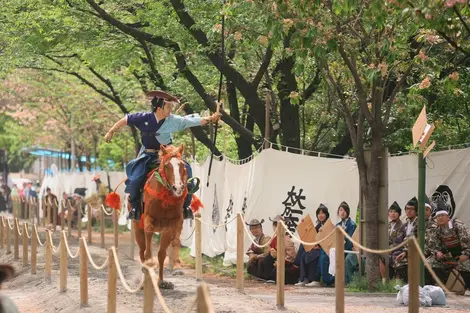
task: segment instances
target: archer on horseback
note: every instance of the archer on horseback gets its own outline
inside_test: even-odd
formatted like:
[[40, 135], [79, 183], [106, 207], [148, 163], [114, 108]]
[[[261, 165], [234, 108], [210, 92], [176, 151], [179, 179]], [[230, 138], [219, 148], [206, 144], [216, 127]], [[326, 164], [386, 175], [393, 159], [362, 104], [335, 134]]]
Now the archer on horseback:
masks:
[[[142, 146], [137, 158], [129, 162], [126, 166], [126, 174], [127, 176], [125, 192], [129, 194], [129, 201], [132, 208], [129, 214], [129, 218], [140, 221], [142, 213], [142, 191], [146, 178], [148, 172], [160, 164], [158, 153], [161, 145], [167, 145], [172, 144], [172, 133], [184, 130], [184, 129], [197, 126], [203, 126], [211, 122], [216, 122], [220, 119], [221, 113], [215, 113], [208, 117], [201, 117], [197, 114], [186, 115], [184, 117], [172, 114], [173, 108], [180, 103], [179, 99], [172, 95], [162, 91], [152, 91], [146, 94], [151, 100], [151, 112], [141, 112], [129, 114], [114, 124], [105, 136], [106, 142], [110, 142], [115, 132], [120, 128], [126, 125], [133, 125], [141, 131]], [[187, 214], [188, 208], [191, 202], [191, 194], [188, 194], [184, 203], [185, 217]], [[191, 178], [191, 169], [188, 163], [184, 161], [188, 174], [188, 178]]]

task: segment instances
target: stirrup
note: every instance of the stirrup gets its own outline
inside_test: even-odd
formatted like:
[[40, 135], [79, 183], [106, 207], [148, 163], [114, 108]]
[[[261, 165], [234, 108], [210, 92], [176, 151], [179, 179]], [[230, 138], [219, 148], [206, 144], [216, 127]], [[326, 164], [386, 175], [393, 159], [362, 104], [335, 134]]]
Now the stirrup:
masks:
[[194, 179], [196, 182], [196, 183], [191, 190], [188, 190], [188, 194], [192, 194], [196, 193], [199, 189], [200, 183], [200, 179], [197, 177], [193, 177], [187, 180], [189, 181], [186, 183], [190, 184]]

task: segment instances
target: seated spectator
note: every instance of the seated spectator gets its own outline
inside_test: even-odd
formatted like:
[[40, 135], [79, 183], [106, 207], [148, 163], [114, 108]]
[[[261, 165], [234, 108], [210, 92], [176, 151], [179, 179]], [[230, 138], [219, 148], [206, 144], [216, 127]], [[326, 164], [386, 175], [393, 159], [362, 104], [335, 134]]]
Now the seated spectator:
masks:
[[[321, 248], [320, 245], [315, 245], [310, 251], [306, 252], [303, 244], [301, 244], [298, 251], [295, 259], [294, 264], [300, 267], [300, 275], [299, 282], [295, 285], [300, 286], [312, 287], [321, 286], [320, 279], [321, 278], [320, 271], [318, 264], [320, 255]], [[328, 209], [325, 205], [321, 204], [316, 210], [317, 224], [315, 227], [317, 233], [324, 224], [329, 218], [329, 213]]]
[[250, 223], [246, 223], [249, 227], [250, 231], [254, 238], [254, 243], [252, 243], [247, 252], [249, 259], [247, 267], [247, 272], [251, 275], [260, 278], [263, 276], [262, 271], [264, 259], [269, 253], [270, 249], [269, 245], [263, 248], [258, 247], [257, 245], [262, 246], [266, 244], [270, 241], [271, 237], [267, 236], [263, 233], [262, 223], [265, 221], [262, 218], [261, 222], [256, 219], [251, 219]]
[[465, 296], [470, 296], [470, 234], [469, 230], [463, 222], [455, 218], [452, 220], [446, 210], [441, 210], [436, 212], [436, 219], [438, 226], [430, 242], [432, 245], [429, 249], [434, 252], [428, 259], [429, 262], [441, 281], [445, 282], [452, 267], [459, 271], [465, 283]]
[[[389, 218], [388, 230], [389, 240], [389, 248], [392, 248], [402, 243], [405, 237], [405, 231], [404, 226], [400, 218], [402, 212], [401, 208], [396, 201], [390, 206], [388, 214]], [[398, 255], [402, 252], [402, 248], [394, 251], [389, 255], [389, 278], [394, 278], [394, 261], [397, 255]], [[382, 279], [387, 279], [385, 274], [386, 270], [385, 265], [385, 259], [381, 258], [379, 263], [381, 275]]]
[[[295, 259], [296, 255], [296, 249], [292, 240], [286, 233], [284, 237], [285, 251], [285, 259], [283, 260], [285, 263], [285, 284], [294, 284], [298, 281], [300, 269], [293, 263]], [[269, 281], [276, 281], [276, 277], [277, 271], [276, 272], [277, 262], [281, 262], [277, 258], [277, 236], [275, 236], [270, 245], [270, 251], [268, 255], [264, 258], [263, 273], [263, 278]], [[273, 229], [276, 234], [277, 229], [279, 220], [286, 222], [288, 218], [280, 217], [282, 216], [278, 215], [274, 219], [270, 219], [273, 223]]]
[[[405, 207], [405, 211], [407, 216], [405, 223], [403, 226], [405, 232], [405, 236], [404, 240], [408, 239], [409, 237], [414, 236], [418, 239], [418, 200], [414, 197], [408, 201]], [[402, 252], [395, 257], [393, 264], [396, 276], [398, 278], [402, 280], [406, 283], [408, 282], [408, 266], [407, 257], [408, 247], [405, 246]]]

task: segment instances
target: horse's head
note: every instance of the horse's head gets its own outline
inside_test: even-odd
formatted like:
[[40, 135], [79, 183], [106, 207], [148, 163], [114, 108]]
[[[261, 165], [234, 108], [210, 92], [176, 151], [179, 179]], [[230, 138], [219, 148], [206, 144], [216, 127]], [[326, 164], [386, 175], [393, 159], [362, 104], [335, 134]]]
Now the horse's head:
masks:
[[161, 146], [160, 153], [160, 158], [161, 162], [160, 167], [160, 174], [166, 181], [170, 187], [173, 194], [177, 197], [181, 197], [183, 194], [186, 186], [187, 180], [187, 175], [185, 165], [182, 159], [182, 156], [184, 148], [182, 144], [178, 148], [171, 146]]

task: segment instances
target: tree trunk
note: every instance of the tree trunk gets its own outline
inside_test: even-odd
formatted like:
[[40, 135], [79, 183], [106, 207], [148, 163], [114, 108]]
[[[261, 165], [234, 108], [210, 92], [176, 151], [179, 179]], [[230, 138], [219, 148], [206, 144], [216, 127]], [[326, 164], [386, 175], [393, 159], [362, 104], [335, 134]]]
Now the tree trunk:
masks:
[[[231, 81], [227, 81], [226, 86], [227, 93], [230, 110], [230, 114], [237, 122], [241, 123], [240, 118], [240, 113], [238, 105], [237, 94], [235, 85]], [[236, 134], [235, 139], [237, 145], [238, 155], [239, 159], [244, 159], [252, 155], [251, 143], [243, 137]], [[245, 127], [251, 131], [253, 131], [254, 122], [252, 118], [248, 118], [253, 122], [250, 129], [247, 124]]]
[[278, 65], [280, 76], [277, 86], [279, 99], [280, 99], [280, 110], [282, 134], [282, 144], [289, 147], [300, 148], [300, 134], [299, 111], [299, 106], [291, 103], [290, 97], [290, 93], [297, 90], [297, 83], [294, 75], [292, 71], [295, 63], [294, 57], [289, 57], [282, 60]]
[[[382, 147], [382, 141], [383, 133], [380, 127], [372, 127], [372, 150], [371, 154], [370, 167], [365, 169], [367, 176], [367, 182], [361, 181], [365, 177], [360, 174], [360, 180], [361, 188], [364, 193], [366, 209], [365, 210], [365, 216], [366, 246], [372, 249], [379, 249], [379, 216], [378, 211], [380, 207], [379, 191], [380, 187], [380, 159]], [[367, 253], [366, 264], [366, 270], [367, 276], [368, 288], [371, 292], [376, 289], [377, 285], [380, 281], [379, 263], [379, 255]]]

